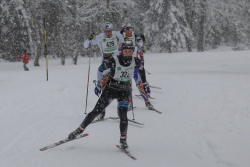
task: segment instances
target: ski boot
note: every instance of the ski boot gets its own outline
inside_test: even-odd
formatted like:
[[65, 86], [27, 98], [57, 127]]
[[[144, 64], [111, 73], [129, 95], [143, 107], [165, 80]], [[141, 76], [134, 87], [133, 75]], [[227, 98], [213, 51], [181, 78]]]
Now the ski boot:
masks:
[[154, 106], [148, 101], [145, 102], [147, 108], [151, 109], [150, 110], [154, 109]]
[[82, 127], [78, 127], [77, 129], [69, 134], [68, 137], [69, 140], [72, 140], [76, 138], [76, 136], [81, 135], [79, 134], [83, 133], [84, 129]]
[[126, 150], [130, 147], [127, 145], [126, 138], [120, 138], [120, 147], [125, 150]]

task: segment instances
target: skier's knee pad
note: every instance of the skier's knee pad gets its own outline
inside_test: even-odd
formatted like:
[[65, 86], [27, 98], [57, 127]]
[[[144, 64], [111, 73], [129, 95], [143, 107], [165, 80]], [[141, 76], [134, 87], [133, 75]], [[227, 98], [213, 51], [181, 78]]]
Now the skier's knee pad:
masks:
[[118, 104], [118, 108], [126, 108], [127, 109], [129, 105], [129, 102], [127, 101], [120, 101]]

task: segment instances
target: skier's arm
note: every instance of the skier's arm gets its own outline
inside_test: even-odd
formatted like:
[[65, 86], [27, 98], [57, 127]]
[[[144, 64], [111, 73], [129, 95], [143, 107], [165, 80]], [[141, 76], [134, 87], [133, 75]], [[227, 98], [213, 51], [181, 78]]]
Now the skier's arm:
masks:
[[109, 68], [115, 68], [115, 61], [113, 57], [108, 58], [110, 59], [104, 60], [103, 60], [101, 65], [99, 66], [98, 71], [98, 72], [102, 72], [101, 73], [105, 70]]
[[115, 61], [113, 57], [110, 58], [106, 60], [103, 60], [101, 65], [99, 67], [97, 73], [97, 79], [98, 83], [101, 83], [102, 79], [102, 74], [104, 70], [111, 68], [115, 68]]
[[141, 61], [139, 58], [135, 57], [134, 56], [135, 60], [135, 68], [138, 68], [139, 70], [143, 70], [144, 67], [142, 66]]
[[116, 36], [118, 37], [119, 41], [119, 47], [123, 42], [124, 44], [124, 39], [123, 35], [116, 31]]
[[136, 68], [140, 69], [139, 70], [140, 76], [143, 83], [146, 82], [146, 76], [145, 71], [144, 69], [143, 71], [144, 67], [141, 62], [139, 58], [136, 57], [135, 60]]
[[16, 56], [16, 58], [23, 58], [23, 55], [19, 55], [21, 56]]
[[84, 47], [87, 48], [88, 48], [90, 43], [92, 43], [94, 45], [98, 45], [100, 41], [100, 35], [102, 34], [100, 34], [96, 36], [91, 40], [87, 39], [84, 43]]

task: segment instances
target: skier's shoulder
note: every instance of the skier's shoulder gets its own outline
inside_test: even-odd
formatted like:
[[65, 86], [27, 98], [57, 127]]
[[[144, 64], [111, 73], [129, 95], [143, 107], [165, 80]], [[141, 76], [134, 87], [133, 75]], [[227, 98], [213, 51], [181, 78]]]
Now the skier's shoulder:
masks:
[[95, 36], [96, 39], [101, 39], [105, 37], [105, 34], [103, 33], [101, 33]]
[[103, 59], [104, 64], [110, 64], [114, 62], [115, 61], [115, 57], [114, 59], [115, 56], [111, 56], [111, 57], [107, 59]]
[[113, 35], [114, 33], [116, 37], [121, 38], [124, 36], [119, 32], [117, 31], [113, 31]]

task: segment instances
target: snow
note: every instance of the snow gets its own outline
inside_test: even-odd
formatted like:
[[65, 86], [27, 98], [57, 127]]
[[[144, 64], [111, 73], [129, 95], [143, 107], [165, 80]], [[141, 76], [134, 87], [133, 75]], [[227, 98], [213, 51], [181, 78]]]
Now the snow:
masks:
[[[250, 135], [249, 131], [250, 123], [250, 51], [243, 51], [235, 52], [226, 47], [221, 47], [220, 49], [203, 52], [164, 53], [157, 54], [149, 53], [145, 55], [145, 67], [151, 74], [146, 76], [148, 81], [153, 86], [163, 87], [161, 90], [151, 88], [153, 97], [157, 98], [150, 102], [164, 114], [159, 114], [153, 111], [147, 110], [142, 99], [134, 96], [135, 111], [135, 120], [146, 124], [142, 126], [129, 123], [128, 132], [129, 151], [137, 158], [135, 162], [115, 147], [119, 140], [119, 121], [107, 120], [103, 122], [89, 125], [85, 131], [89, 136], [54, 148], [43, 152], [38, 151], [43, 147], [65, 138], [71, 132], [77, 128], [84, 118], [88, 69], [88, 58], [80, 58], [77, 67], [67, 58], [65, 66], [60, 65], [60, 60], [49, 60], [49, 81], [46, 81], [45, 59], [40, 60], [41, 67], [34, 67], [31, 60], [29, 66], [30, 72], [23, 71], [22, 62], [12, 63], [0, 61], [0, 119], [0, 167], [66, 167], [71, 166], [112, 167], [135, 167], [142, 166], [149, 167], [153, 166], [158, 167], [246, 167], [250, 165]], [[93, 92], [94, 86], [92, 80], [96, 79], [96, 72], [101, 59], [91, 59], [89, 94], [87, 112], [92, 110], [98, 98]], [[117, 116], [116, 108], [117, 102], [113, 101], [107, 109], [106, 117]], [[134, 84], [134, 95], [139, 93]], [[133, 119], [132, 112], [128, 112], [128, 117]]]

